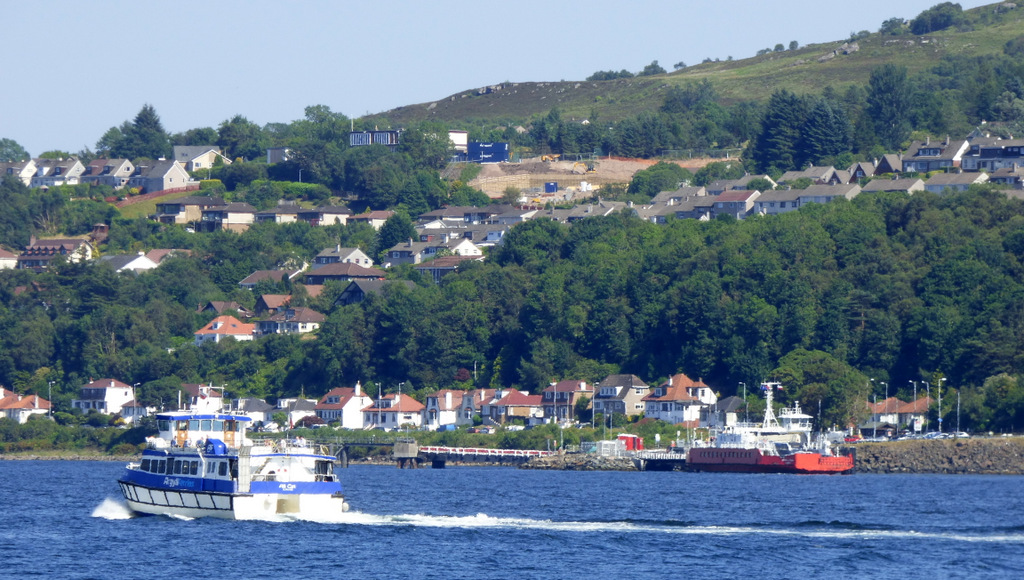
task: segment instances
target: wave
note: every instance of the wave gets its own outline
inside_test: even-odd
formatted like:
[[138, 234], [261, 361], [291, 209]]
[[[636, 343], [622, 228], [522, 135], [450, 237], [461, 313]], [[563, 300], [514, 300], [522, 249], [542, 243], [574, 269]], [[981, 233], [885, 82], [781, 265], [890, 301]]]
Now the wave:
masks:
[[675, 520], [560, 521], [517, 518], [496, 517], [481, 513], [470, 516], [445, 516], [421, 514], [380, 515], [358, 512], [348, 512], [339, 516], [326, 519], [303, 518], [303, 520], [326, 524], [342, 524], [376, 526], [398, 526], [440, 528], [530, 529], [544, 531], [583, 533], [604, 532], [674, 534], [721, 536], [743, 535], [796, 536], [811, 538], [852, 539], [912, 539], [1024, 544], [1024, 526], [1000, 529], [953, 532], [949, 531], [927, 532], [893, 528], [888, 526], [839, 521], [809, 521], [782, 524], [758, 523], [722, 525], [711, 525]]
[[124, 501], [108, 497], [95, 507], [92, 513], [92, 517], [100, 518], [110, 520], [121, 520], [130, 519], [135, 516]]

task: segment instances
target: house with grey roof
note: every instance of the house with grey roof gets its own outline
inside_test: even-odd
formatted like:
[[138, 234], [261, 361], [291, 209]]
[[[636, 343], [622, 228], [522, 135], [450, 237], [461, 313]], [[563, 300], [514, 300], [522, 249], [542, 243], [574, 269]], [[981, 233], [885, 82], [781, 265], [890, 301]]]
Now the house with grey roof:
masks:
[[873, 179], [861, 188], [861, 193], [894, 192], [912, 194], [916, 192], [925, 190], [924, 181], [919, 178], [900, 178], [896, 179]]
[[902, 173], [903, 167], [902, 154], [885, 154], [876, 161], [875, 166], [875, 175], [896, 174]]
[[320, 285], [330, 281], [346, 282], [359, 279], [365, 280], [384, 279], [386, 274], [382, 270], [375, 268], [369, 268], [350, 263], [331, 263], [309, 272], [305, 276], [305, 285]]
[[128, 272], [137, 273], [158, 267], [158, 264], [149, 259], [142, 251], [137, 254], [109, 255], [100, 257], [96, 262], [110, 266], [117, 272]]
[[45, 270], [55, 258], [62, 257], [69, 262], [76, 263], [87, 261], [93, 259], [94, 251], [92, 246], [86, 239], [78, 238], [37, 239], [33, 236], [23, 253], [17, 257], [18, 269], [31, 269], [37, 271]]
[[965, 191], [972, 185], [986, 183], [990, 177], [985, 173], [940, 173], [933, 176], [923, 183], [925, 190], [934, 193], [942, 193], [949, 190], [956, 191]]
[[796, 210], [800, 207], [799, 197], [804, 190], [792, 189], [782, 189], [762, 192], [754, 202], [753, 213], [764, 215], [776, 215]]
[[333, 225], [345, 225], [352, 213], [350, 209], [344, 206], [325, 205], [310, 209], [306, 209], [300, 208], [296, 216], [299, 221], [304, 221], [315, 227], [319, 227]]
[[222, 198], [207, 196], [188, 196], [169, 201], [156, 203], [156, 218], [160, 223], [173, 224], [197, 223], [203, 219], [203, 211], [213, 208], [227, 206], [226, 202]]
[[827, 203], [838, 198], [853, 199], [861, 190], [860, 185], [855, 184], [817, 185], [813, 185], [799, 191], [798, 201], [801, 206], [808, 203]]
[[135, 167], [129, 159], [95, 159], [88, 164], [79, 179], [80, 183], [109, 186], [115, 190], [120, 190], [127, 184], [130, 178], [135, 171]]
[[327, 318], [322, 314], [307, 307], [287, 307], [274, 314], [267, 319], [256, 322], [256, 334], [262, 336], [273, 334], [299, 334], [311, 332], [319, 328]]
[[1024, 189], [1024, 166], [1013, 164], [1012, 166], [1006, 167], [1002, 167], [994, 171], [990, 174], [989, 179], [992, 183], [1003, 185], [1016, 189]]
[[184, 188], [191, 186], [198, 188], [198, 183], [194, 182], [182, 166], [174, 161], [162, 160], [148, 161], [144, 164], [136, 166], [136, 171], [129, 180], [128, 187], [136, 188], [145, 193]]
[[28, 160], [0, 162], [0, 177], [5, 176], [12, 176], [22, 181], [26, 186], [30, 185], [32, 178], [36, 172], [36, 164], [34, 160], [30, 159]]
[[315, 256], [312, 267], [314, 270], [326, 265], [336, 263], [351, 263], [366, 267], [373, 267], [374, 261], [359, 248], [344, 248], [339, 245], [333, 247], [324, 249]]
[[30, 187], [55, 187], [61, 185], [77, 185], [81, 175], [85, 172], [85, 167], [77, 158], [72, 157], [65, 159], [59, 159], [39, 158], [35, 159], [36, 171], [29, 183]]
[[760, 191], [742, 190], [730, 190], [716, 196], [713, 202], [711, 217], [716, 217], [720, 215], [730, 215], [738, 219], [742, 219], [748, 215], [752, 210], [756, 200], [760, 195]]
[[902, 156], [903, 172], [927, 172], [953, 169], [961, 166], [962, 157], [968, 148], [968, 141], [961, 139], [952, 141], [948, 136], [943, 140], [933, 140], [929, 137], [924, 141], [918, 141], [912, 142], [909, 148]]
[[301, 270], [258, 270], [248, 276], [239, 283], [240, 288], [252, 290], [259, 282], [264, 281], [280, 282], [293, 279], [301, 273]]
[[416, 270], [430, 277], [435, 283], [439, 284], [442, 278], [448, 274], [456, 272], [466, 264], [472, 262], [477, 262], [485, 260], [482, 255], [471, 256], [467, 255], [450, 255], [448, 256], [441, 256], [414, 266]]
[[726, 191], [750, 189], [748, 186], [751, 181], [755, 179], [763, 179], [771, 183], [773, 189], [779, 185], [771, 177], [766, 174], [756, 175], [747, 174], [740, 178], [729, 180], [717, 180], [709, 184], [705, 188], [708, 195], [718, 195]]
[[675, 190], [671, 191], [665, 191], [657, 193], [651, 200], [651, 205], [664, 205], [671, 206], [691, 197], [701, 196], [705, 196], [709, 194], [708, 190], [702, 186], [697, 187], [683, 186]]
[[414, 282], [407, 280], [360, 279], [356, 279], [351, 281], [347, 287], [340, 293], [335, 301], [335, 305], [346, 305], [361, 302], [370, 294], [376, 294], [382, 291], [385, 285], [394, 284], [402, 284], [410, 289], [416, 286]]
[[967, 151], [963, 154], [961, 166], [966, 171], [992, 171], [1024, 164], [1024, 139], [1004, 139], [997, 137], [986, 136], [969, 140]]
[[800, 179], [809, 179], [812, 183], [821, 184], [838, 183], [838, 179], [835, 168], [828, 166], [810, 166], [805, 169], [797, 171], [788, 171], [783, 174], [779, 180], [780, 184], [791, 183]]
[[254, 221], [258, 223], [268, 222], [279, 223], [293, 223], [298, 221], [298, 214], [301, 208], [297, 204], [291, 203], [279, 202], [277, 206], [266, 210], [256, 211], [254, 214]]
[[650, 393], [650, 386], [634, 374], [614, 374], [606, 377], [595, 386], [592, 405], [594, 414], [601, 413], [607, 417], [613, 415], [637, 416], [643, 413], [645, 405], [642, 399]]
[[227, 230], [237, 232], [242, 232], [248, 229], [255, 220], [256, 208], [244, 202], [233, 202], [219, 206], [213, 206], [202, 210], [199, 226], [202, 231], [209, 232], [220, 230]]
[[225, 165], [229, 165], [233, 162], [224, 156], [221, 149], [214, 145], [208, 145], [186, 146], [175, 145], [173, 148], [173, 157], [175, 161], [182, 165], [184, 169], [190, 173], [199, 170], [210, 170], [218, 160]]

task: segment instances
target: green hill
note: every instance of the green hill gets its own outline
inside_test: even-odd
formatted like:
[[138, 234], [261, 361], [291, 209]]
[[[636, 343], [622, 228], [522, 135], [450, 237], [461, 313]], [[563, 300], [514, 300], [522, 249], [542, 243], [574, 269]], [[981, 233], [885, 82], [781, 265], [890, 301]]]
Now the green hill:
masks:
[[959, 26], [921, 36], [913, 35], [908, 31], [896, 36], [872, 33], [856, 40], [846, 39], [731, 61], [708, 62], [666, 74], [607, 81], [509, 82], [463, 91], [436, 101], [401, 107], [373, 116], [400, 125], [429, 119], [447, 122], [475, 119], [503, 123], [544, 114], [557, 105], [564, 118], [587, 118], [595, 114], [603, 120], [616, 121], [660, 107], [665, 89], [707, 79], [712, 82], [725, 104], [743, 100], [765, 101], [777, 89], [785, 88], [796, 93], [820, 92], [826, 85], [842, 90], [851, 85], [866, 85], [872, 68], [888, 63], [906, 67], [911, 75], [929, 71], [949, 56], [977, 56], [1001, 54], [1006, 43], [1024, 34], [1024, 8], [1011, 8], [1004, 4], [993, 4], [964, 12], [965, 22]]

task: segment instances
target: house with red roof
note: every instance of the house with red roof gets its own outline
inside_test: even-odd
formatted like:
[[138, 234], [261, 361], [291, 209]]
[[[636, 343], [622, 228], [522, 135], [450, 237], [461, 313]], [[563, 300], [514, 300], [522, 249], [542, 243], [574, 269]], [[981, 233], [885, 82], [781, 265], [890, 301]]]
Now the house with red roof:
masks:
[[535, 424], [542, 423], [544, 416], [543, 399], [542, 395], [530, 395], [514, 389], [499, 389], [495, 396], [498, 398], [483, 407], [483, 415], [495, 423], [503, 424], [519, 418], [528, 424]]
[[315, 412], [317, 417], [328, 423], [337, 422], [339, 427], [347, 429], [362, 429], [364, 425], [362, 410], [373, 405], [373, 400], [362, 391], [361, 384], [357, 381], [354, 387], [339, 387], [332, 389], [319, 400], [315, 407]]
[[497, 400], [496, 395], [497, 389], [474, 389], [464, 393], [459, 406], [456, 424], [460, 426], [465, 425], [472, 425], [474, 422], [474, 415], [484, 417], [483, 408], [492, 402]]
[[680, 373], [669, 377], [664, 383], [653, 389], [643, 400], [645, 405], [645, 417], [662, 420], [672, 424], [689, 423], [694, 422], [694, 426], [698, 425], [701, 415], [701, 411], [717, 402], [717, 396], [711, 388], [700, 379], [694, 381], [684, 374]]
[[79, 409], [85, 413], [94, 411], [105, 414], [120, 414], [124, 406], [135, 399], [133, 387], [116, 379], [104, 378], [89, 382], [80, 388], [80, 398], [72, 400], [72, 409]]
[[44, 415], [49, 413], [51, 408], [50, 402], [36, 395], [28, 395], [24, 396], [5, 389], [0, 386], [0, 416], [16, 421], [20, 424], [25, 424], [30, 416], [38, 414]]
[[384, 396], [368, 406], [362, 409], [364, 429], [382, 428], [386, 430], [396, 430], [405, 426], [417, 428], [422, 424], [422, 413], [425, 406], [408, 395], [393, 393]]
[[584, 396], [593, 401], [594, 395], [594, 389], [592, 385], [588, 385], [585, 381], [575, 380], [565, 380], [553, 383], [542, 391], [543, 415], [547, 422], [572, 422], [575, 418], [575, 404]]
[[209, 323], [194, 333], [196, 346], [200, 346], [208, 342], [218, 343], [222, 340], [230, 337], [240, 341], [245, 340], [253, 340], [254, 337], [255, 325], [244, 323], [232, 316], [228, 315], [222, 315], [215, 318]]
[[426, 428], [435, 430], [446, 425], [457, 425], [463, 398], [468, 394], [464, 390], [443, 389], [434, 393], [427, 395], [422, 424]]

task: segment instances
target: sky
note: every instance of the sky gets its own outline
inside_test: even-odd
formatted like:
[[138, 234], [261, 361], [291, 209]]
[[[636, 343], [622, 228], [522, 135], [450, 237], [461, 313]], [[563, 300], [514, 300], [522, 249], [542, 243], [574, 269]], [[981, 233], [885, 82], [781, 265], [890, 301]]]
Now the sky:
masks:
[[[797, 41], [802, 45], [841, 40], [860, 30], [876, 31], [890, 17], [912, 18], [940, 0], [859, 0], [855, 3], [815, 0], [585, 0], [520, 0], [500, 3], [439, 0], [245, 0], [91, 0], [87, 2], [4, 0], [0, 52], [7, 63], [0, 68], [0, 138], [14, 139], [34, 156], [49, 150], [76, 152], [94, 145], [109, 128], [132, 120], [145, 103], [153, 105], [168, 133], [213, 126], [239, 114], [258, 124], [299, 120], [308, 105], [325, 105], [352, 118], [417, 103], [427, 103], [474, 88], [505, 82], [582, 80], [597, 70], [638, 70], [655, 60], [670, 72], [675, 63], [697, 64], [705, 58], [747, 58], [761, 49]], [[991, 3], [986, 0], [960, 0], [964, 10]]]

